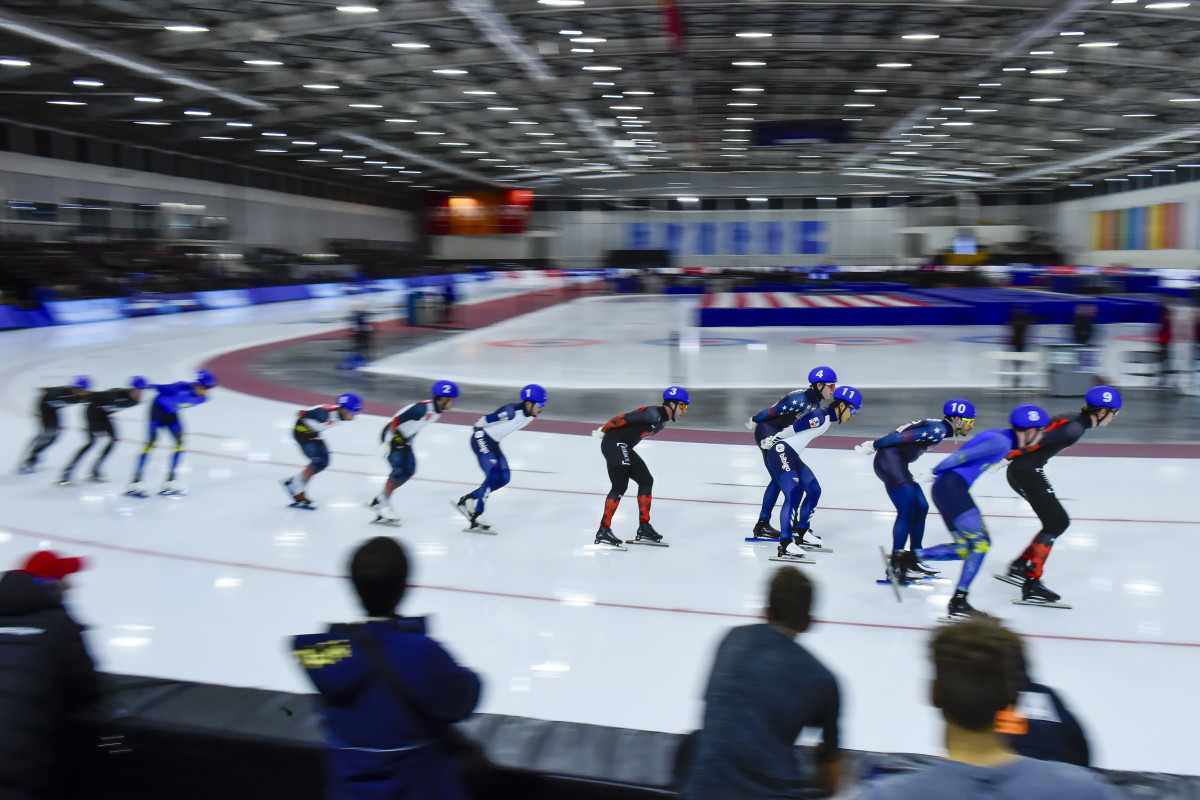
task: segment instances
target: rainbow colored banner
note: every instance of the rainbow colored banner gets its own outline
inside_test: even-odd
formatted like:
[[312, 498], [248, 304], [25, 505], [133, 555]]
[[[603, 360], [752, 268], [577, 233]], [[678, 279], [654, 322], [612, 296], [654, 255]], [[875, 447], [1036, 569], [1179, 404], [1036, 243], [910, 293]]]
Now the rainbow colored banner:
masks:
[[1182, 248], [1181, 233], [1182, 203], [1168, 203], [1091, 213], [1091, 242], [1093, 250], [1149, 250]]

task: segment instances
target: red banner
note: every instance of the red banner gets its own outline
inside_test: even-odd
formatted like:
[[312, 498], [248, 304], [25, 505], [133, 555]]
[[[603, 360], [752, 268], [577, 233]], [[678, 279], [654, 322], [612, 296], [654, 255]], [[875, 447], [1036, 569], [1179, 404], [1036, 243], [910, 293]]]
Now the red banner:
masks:
[[533, 203], [533, 192], [526, 190], [512, 190], [500, 192], [473, 192], [448, 195], [428, 195], [427, 233], [431, 235], [484, 235], [510, 233], [524, 233], [527, 229], [528, 219]]

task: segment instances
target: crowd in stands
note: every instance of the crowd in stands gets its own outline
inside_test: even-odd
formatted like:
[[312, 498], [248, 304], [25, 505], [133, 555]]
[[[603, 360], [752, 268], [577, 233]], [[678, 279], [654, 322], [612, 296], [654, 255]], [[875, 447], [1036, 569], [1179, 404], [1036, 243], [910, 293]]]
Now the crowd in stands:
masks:
[[[815, 585], [795, 567], [785, 565], [770, 580], [764, 622], [731, 629], [719, 645], [706, 689], [703, 728], [685, 739], [676, 761], [676, 788], [686, 800], [759, 800], [853, 794], [866, 800], [983, 797], [1020, 800], [1114, 800], [1122, 795], [1088, 769], [1089, 749], [1081, 726], [1054, 690], [1033, 682], [1020, 637], [986, 614], [936, 630], [929, 648], [934, 674], [929, 700], [944, 718], [947, 758], [915, 772], [852, 784], [843, 779], [839, 729], [841, 693], [835, 671], [800, 643], [812, 620]], [[493, 773], [482, 751], [453, 726], [473, 713], [484, 687], [478, 674], [460, 664], [427, 632], [425, 619], [402, 617], [397, 611], [408, 587], [409, 563], [405, 548], [394, 538], [376, 537], [356, 548], [347, 570], [365, 619], [293, 638], [293, 655], [322, 698], [328, 797], [338, 800], [462, 800], [495, 796]], [[87, 566], [83, 560], [40, 550], [0, 577], [0, 796], [25, 799], [70, 797], [72, 726], [79, 712], [97, 700], [101, 688], [81, 631], [63, 603], [73, 574]], [[818, 730], [822, 742], [814, 749], [794, 747], [804, 729]]]

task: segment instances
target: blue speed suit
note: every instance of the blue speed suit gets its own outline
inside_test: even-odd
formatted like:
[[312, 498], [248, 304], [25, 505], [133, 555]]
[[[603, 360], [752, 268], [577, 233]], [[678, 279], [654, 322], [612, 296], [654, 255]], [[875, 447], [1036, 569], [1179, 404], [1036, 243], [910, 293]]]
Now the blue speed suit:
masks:
[[536, 417], [527, 413], [523, 402], [504, 405], [491, 414], [481, 417], [474, 425], [470, 445], [485, 476], [482, 485], [469, 495], [477, 501], [473, 512], [480, 515], [490, 494], [508, 484], [511, 476], [507, 460], [500, 448], [500, 440], [507, 435], [528, 425]]
[[872, 443], [876, 451], [873, 464], [875, 473], [884, 484], [890, 498], [897, 511], [897, 517], [893, 527], [893, 552], [903, 550], [910, 540], [912, 549], [922, 548], [925, 523], [929, 505], [921, 488], [914, 480], [908, 466], [952, 433], [951, 424], [943, 419], [926, 419], [907, 423]]
[[[820, 407], [821, 397], [817, 390], [811, 386], [807, 389], [794, 391], [786, 395], [773, 405], [752, 417], [753, 422], [757, 423], [754, 434], [756, 446], [763, 439], [793, 425], [799, 418]], [[759, 519], [765, 521], [769, 520], [781, 491], [773, 478], [764, 491]], [[786, 536], [790, 527], [781, 529]]]
[[147, 441], [139, 455], [134, 478], [135, 483], [141, 481], [146, 462], [161, 428], [166, 428], [176, 440], [167, 480], [172, 482], [175, 478], [175, 473], [183, 453], [184, 437], [179, 415], [181, 409], [200, 405], [207, 401], [207, 397], [197, 394], [192, 383], [181, 381], [174, 383], [150, 386], [159, 393], [151, 405]]
[[[759, 423], [755, 433], [760, 446], [770, 437], [779, 437], [763, 451], [764, 462], [772, 478], [773, 497], [782, 493], [784, 499], [780, 514], [780, 530], [785, 538], [795, 530], [809, 529], [811, 519], [821, 495], [821, 488], [810, 468], [804, 464], [799, 455], [812, 440], [828, 430], [836, 415], [828, 409], [816, 408], [798, 417], [792, 424], [779, 429], [769, 421]], [[766, 506], [766, 513], [770, 515], [770, 507]]]
[[923, 549], [915, 554], [922, 560], [940, 561], [961, 560], [965, 563], [956, 589], [966, 592], [990, 547], [990, 539], [980, 513], [969, 493], [970, 487], [985, 470], [1004, 460], [1007, 453], [1016, 447], [1016, 434], [1010, 429], [992, 429], [979, 434], [942, 461], [932, 470], [936, 478], [932, 488], [932, 497], [955, 542]]

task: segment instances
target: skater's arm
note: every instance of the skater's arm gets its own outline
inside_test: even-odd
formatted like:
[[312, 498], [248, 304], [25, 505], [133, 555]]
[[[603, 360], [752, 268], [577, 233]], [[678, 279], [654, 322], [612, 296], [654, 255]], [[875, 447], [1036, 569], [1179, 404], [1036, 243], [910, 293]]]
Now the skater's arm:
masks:
[[1083, 424], [1071, 419], [1060, 419], [1052, 422], [1047, 426], [1043, 435], [1036, 444], [1023, 448], [1013, 449], [1005, 456], [1009, 460], [1046, 448], [1062, 444], [1065, 446], [1073, 443], [1081, 437], [1084, 431]]
[[875, 449], [915, 442], [931, 442], [937, 445], [946, 435], [945, 424], [940, 421], [928, 420], [921, 425], [905, 430], [894, 431], [876, 440], [873, 444]]
[[1011, 438], [999, 432], [988, 432], [962, 445], [959, 449], [936, 465], [933, 470], [934, 475], [940, 475], [945, 472], [970, 462], [980, 462], [984, 469], [992, 463], [1003, 458], [1011, 448]]
[[752, 417], [754, 422], [759, 423], [789, 413], [801, 411], [809, 406], [808, 398], [802, 390], [786, 395], [769, 408], [765, 409]]
[[616, 428], [637, 424], [653, 425], [659, 421], [660, 417], [659, 407], [644, 407], [639, 409], [616, 416], [606, 423], [601, 430], [606, 433]]

